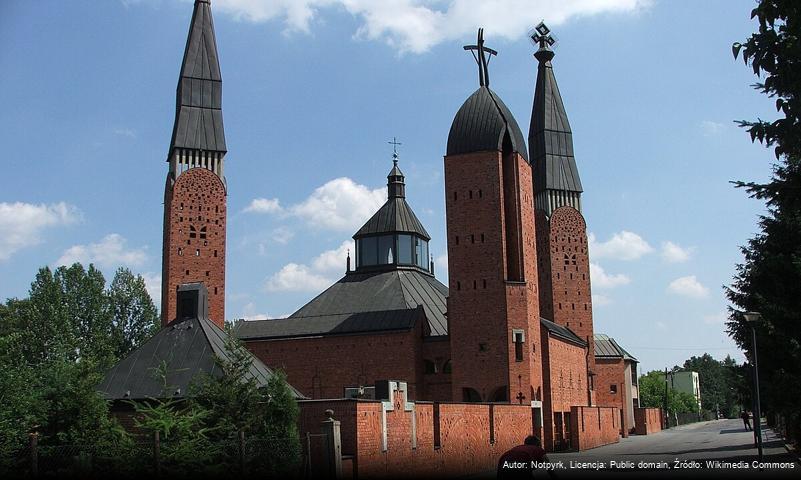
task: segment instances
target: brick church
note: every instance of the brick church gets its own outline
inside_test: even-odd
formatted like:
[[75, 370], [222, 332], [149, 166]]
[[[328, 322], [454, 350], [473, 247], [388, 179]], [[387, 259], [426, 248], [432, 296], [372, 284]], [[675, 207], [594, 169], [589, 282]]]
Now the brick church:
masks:
[[[573, 150], [572, 133], [553, 71], [552, 39], [543, 23], [535, 33], [537, 72], [528, 142], [511, 112], [490, 85], [488, 56], [497, 53], [484, 45], [482, 29], [475, 45], [469, 46], [479, 68], [479, 85], [456, 111], [447, 140], [443, 139], [449, 286], [437, 280], [427, 245], [431, 238], [406, 197], [405, 178], [396, 154], [387, 179], [387, 201], [354, 235], [355, 257], [343, 259], [344, 276], [285, 319], [236, 322], [236, 334], [256, 357], [254, 377], [269, 378], [271, 368], [283, 369], [298, 395], [313, 399], [374, 398], [376, 382], [389, 379], [407, 382], [409, 400], [441, 402], [488, 402], [531, 406], [531, 428], [550, 450], [567, 446], [577, 419], [571, 417], [571, 407], [606, 405], [625, 410], [636, 393], [636, 359], [605, 350], [604, 361], [596, 362], [586, 224], [581, 205], [582, 186]], [[224, 174], [226, 147], [222, 113], [222, 82], [209, 0], [196, 0], [177, 90], [176, 116], [169, 153], [164, 203], [162, 318], [164, 328], [157, 336], [190, 335], [178, 322], [208, 308], [199, 330], [217, 347], [225, 318], [226, 200], [230, 192]], [[135, 398], [137, 386], [127, 373], [148, 368], [134, 364], [149, 356], [136, 353], [114, 368], [104, 383], [108, 399]], [[623, 415], [620, 431], [625, 434], [633, 425], [633, 416]], [[191, 352], [190, 340], [171, 339]], [[144, 350], [169, 343], [148, 341]], [[622, 386], [615, 397], [610, 385]]]

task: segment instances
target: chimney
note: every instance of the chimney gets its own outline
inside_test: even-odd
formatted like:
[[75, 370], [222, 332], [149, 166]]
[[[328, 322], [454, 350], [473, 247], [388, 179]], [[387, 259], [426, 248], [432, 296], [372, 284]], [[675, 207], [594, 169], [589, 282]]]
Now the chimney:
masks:
[[208, 318], [208, 291], [203, 283], [192, 283], [182, 284], [178, 287], [177, 296], [177, 300], [176, 321], [198, 318]]

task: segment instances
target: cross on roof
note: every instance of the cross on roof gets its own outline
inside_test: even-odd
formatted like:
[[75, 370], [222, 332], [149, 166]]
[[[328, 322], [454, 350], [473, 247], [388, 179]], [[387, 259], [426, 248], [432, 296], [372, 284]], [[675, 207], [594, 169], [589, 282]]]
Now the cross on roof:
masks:
[[544, 22], [540, 22], [535, 28], [530, 37], [532, 41], [536, 44], [542, 49], [546, 49], [556, 43], [556, 39], [550, 34], [551, 30], [546, 26]]
[[488, 67], [489, 59], [484, 53], [490, 53], [490, 59], [492, 55], [497, 55], [497, 51], [484, 46], [483, 32], [483, 28], [479, 28], [478, 32], [476, 45], [467, 45], [463, 47], [466, 50], [471, 52], [479, 67], [479, 80], [480, 86], [489, 86], [489, 78]]
[[392, 141], [388, 142], [389, 144], [393, 145], [393, 161], [397, 166], [398, 159], [397, 146], [402, 145], [402, 143], [397, 141], [396, 136], [395, 138], [394, 136]]

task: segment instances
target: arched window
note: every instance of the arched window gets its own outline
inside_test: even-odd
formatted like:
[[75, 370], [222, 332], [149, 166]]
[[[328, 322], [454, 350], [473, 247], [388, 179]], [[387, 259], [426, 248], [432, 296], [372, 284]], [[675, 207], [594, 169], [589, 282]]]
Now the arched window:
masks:
[[481, 402], [481, 397], [478, 391], [473, 388], [465, 387], [461, 390], [463, 390], [463, 402], [470, 402], [474, 403], [477, 402]]
[[451, 374], [452, 372], [452, 368], [451, 361], [449, 358], [443, 365], [443, 367], [442, 372], [445, 374]]
[[509, 400], [508, 394], [508, 390], [507, 386], [500, 386], [495, 390], [490, 398], [490, 402], [508, 402]]
[[424, 373], [427, 374], [433, 374], [437, 373], [436, 363], [435, 362], [430, 360], [424, 359]]
[[206, 239], [207, 237], [206, 228], [208, 227], [204, 226], [200, 228], [200, 238], [202, 239]]
[[192, 225], [190, 225], [190, 235], [189, 233], [190, 238], [196, 238], [197, 234], [195, 227]]

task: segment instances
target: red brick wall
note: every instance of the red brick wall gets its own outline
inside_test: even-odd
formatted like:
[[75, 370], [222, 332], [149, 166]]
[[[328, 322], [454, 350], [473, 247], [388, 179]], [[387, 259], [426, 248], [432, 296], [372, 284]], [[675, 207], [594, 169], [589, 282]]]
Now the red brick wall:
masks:
[[[430, 477], [461, 476], [494, 470], [501, 455], [514, 446], [521, 444], [524, 438], [531, 433], [531, 410], [527, 405], [443, 403], [416, 403], [413, 412], [405, 412], [400, 398], [397, 394], [394, 398], [394, 410], [387, 412], [387, 450], [382, 450], [382, 405], [380, 401], [357, 400], [325, 401], [301, 401], [300, 433], [303, 439], [306, 432], [319, 433], [325, 408], [334, 409], [334, 418], [341, 421], [342, 449], [344, 455], [353, 455], [353, 477]], [[412, 442], [412, 415], [416, 423], [416, 448]], [[439, 442], [435, 444], [435, 430], [439, 430]]]
[[542, 294], [541, 300], [543, 316], [560, 325], [568, 327], [581, 338], [588, 341], [591, 354], [589, 358], [590, 370], [594, 365], [593, 325], [588, 248], [587, 242], [586, 224], [580, 212], [572, 207], [564, 206], [553, 211], [549, 222], [541, 211], [538, 215], [537, 222], [538, 234], [537, 243], [540, 252], [548, 251], [548, 262], [540, 261], [541, 274], [549, 277], [541, 281]]
[[172, 186], [169, 176], [165, 190], [165, 201], [162, 286], [162, 325], [166, 324], [175, 319], [177, 287], [182, 283], [203, 282], [208, 290], [210, 319], [223, 328], [225, 319], [226, 190], [220, 178], [206, 168], [192, 168], [180, 174]]
[[[596, 395], [597, 404], [604, 406], [614, 406], [619, 408], [623, 408], [624, 391], [624, 381], [625, 364], [622, 358], [618, 359], [596, 359], [595, 377]], [[611, 385], [615, 385], [617, 389], [617, 393], [611, 393]]]
[[[536, 344], [539, 338], [539, 319], [535, 242], [535, 232], [523, 226], [534, 224], [533, 203], [530, 190], [519, 186], [531, 184], [531, 168], [519, 154], [506, 155], [495, 151], [445, 157], [446, 216], [448, 237], [449, 279], [449, 332], [453, 365], [452, 384], [453, 400], [463, 400], [463, 388], [471, 388], [477, 391], [483, 401], [498, 399], [496, 395], [514, 399], [519, 392], [527, 402], [531, 400], [531, 392], [542, 388], [540, 350]], [[523, 330], [525, 336], [523, 361], [516, 361], [512, 337], [515, 329]], [[509, 278], [521, 269], [524, 282], [507, 282]], [[510, 193], [515, 196], [514, 201], [504, 197]], [[504, 171], [508, 177], [504, 186]]]
[[619, 439], [620, 421], [620, 409], [609, 407], [583, 407], [577, 406], [571, 408], [571, 416], [576, 419], [575, 425], [571, 432], [573, 449], [584, 450], [612, 443], [617, 443]]
[[[542, 329], [542, 343], [546, 348], [543, 352], [544, 363], [545, 383], [551, 386], [550, 390], [546, 389], [543, 401], [543, 418], [544, 422], [543, 445], [549, 451], [567, 447], [567, 441], [571, 439], [571, 431], [575, 429], [577, 419], [572, 415], [571, 408], [588, 404], [587, 387], [586, 349], [580, 346], [549, 335], [548, 330]], [[557, 414], [561, 414], [561, 422], [556, 422]]]
[[422, 377], [422, 336], [419, 324], [414, 330], [395, 333], [339, 336], [277, 340], [250, 340], [245, 342], [246, 347], [264, 363], [272, 368], [280, 368], [286, 373], [288, 382], [309, 398], [343, 398], [344, 388], [363, 385], [373, 385], [377, 379], [402, 378], [408, 380], [410, 398], [416, 398], [418, 386]]
[[634, 408], [635, 418], [635, 432], [639, 435], [645, 435], [661, 431], [662, 427], [662, 420], [663, 416], [661, 408]]

